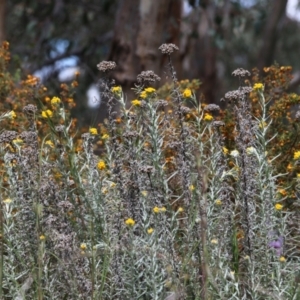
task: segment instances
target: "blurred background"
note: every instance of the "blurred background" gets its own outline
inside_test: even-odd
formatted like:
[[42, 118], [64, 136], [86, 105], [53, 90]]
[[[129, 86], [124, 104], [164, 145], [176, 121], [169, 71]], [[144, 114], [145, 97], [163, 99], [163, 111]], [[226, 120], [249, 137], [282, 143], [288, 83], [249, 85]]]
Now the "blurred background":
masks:
[[9, 40], [12, 57], [11, 68], [19, 69], [26, 74], [33, 74], [39, 77], [55, 96], [59, 91], [60, 83], [73, 80], [75, 71], [80, 71], [79, 84], [75, 98], [77, 106], [73, 109], [73, 114], [83, 126], [90, 120], [92, 114], [99, 121], [105, 117], [105, 106], [101, 104], [101, 92], [96, 84], [101, 76], [96, 66], [101, 60], [114, 60], [118, 66], [113, 76], [127, 94], [130, 101], [133, 96], [131, 89], [134, 85], [137, 75], [144, 70], [152, 70], [162, 78], [162, 84], [168, 80], [166, 58], [157, 49], [163, 43], [173, 43], [179, 46], [179, 51], [172, 56], [178, 79], [199, 79], [202, 84], [200, 90], [207, 102], [218, 103], [224, 92], [237, 88], [237, 82], [232, 80], [231, 74], [234, 69], [240, 67], [251, 70], [254, 66], [260, 70], [275, 63], [292, 66], [294, 76], [290, 86], [291, 91], [299, 92], [300, 72], [300, 0], [294, 0], [129, 0], [0, 0], [0, 41]]

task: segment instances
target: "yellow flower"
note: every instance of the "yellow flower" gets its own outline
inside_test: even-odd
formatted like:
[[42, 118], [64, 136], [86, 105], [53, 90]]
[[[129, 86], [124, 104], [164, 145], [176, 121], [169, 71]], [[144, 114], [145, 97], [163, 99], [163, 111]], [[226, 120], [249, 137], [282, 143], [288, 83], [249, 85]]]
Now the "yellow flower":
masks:
[[80, 246], [81, 251], [82, 250], [86, 250], [87, 248], [87, 247], [86, 243], [81, 243]]
[[177, 211], [178, 212], [180, 213], [184, 211], [185, 210], [181, 207], [179, 207]]
[[5, 202], [3, 203], [9, 204], [13, 201], [9, 198], [6, 199], [2, 201]]
[[265, 121], [261, 121], [259, 124], [259, 128], [263, 129], [264, 128], [268, 125], [267, 124]]
[[222, 205], [222, 201], [219, 199], [218, 198], [215, 202], [215, 204], [219, 206]]
[[53, 116], [53, 112], [52, 111], [48, 109], [49, 110], [46, 110], [42, 111], [42, 117], [45, 118], [51, 118]]
[[45, 240], [45, 236], [44, 235], [40, 235], [39, 239], [42, 241]]
[[285, 262], [286, 260], [287, 259], [283, 256], [280, 256], [279, 261], [281, 262]]
[[159, 213], [160, 212], [160, 208], [156, 206], [153, 208], [153, 212], [155, 213]]
[[61, 102], [60, 98], [56, 97], [53, 97], [51, 100], [51, 104], [54, 105], [58, 105], [60, 102], [61, 104]]
[[186, 88], [183, 92], [183, 97], [186, 98], [190, 98], [192, 95], [192, 91], [191, 90], [187, 88], [187, 90]]
[[23, 144], [23, 140], [19, 138], [16, 139], [15, 138], [12, 142], [14, 143], [12, 144], [19, 145]]
[[103, 140], [105, 140], [109, 138], [109, 135], [108, 134], [104, 134], [102, 137]]
[[211, 242], [211, 244], [217, 245], [218, 244], [218, 240], [216, 239], [212, 239]]
[[300, 157], [300, 151], [296, 151], [295, 153], [294, 151], [294, 160], [298, 160]]
[[292, 164], [289, 163], [287, 167], [287, 171], [290, 172], [294, 169], [293, 168]]
[[131, 218], [128, 218], [125, 222], [126, 225], [130, 226], [134, 226], [135, 225], [135, 221]]
[[261, 83], [255, 83], [253, 87], [254, 90], [259, 91], [263, 91], [264, 89], [264, 85]]
[[149, 87], [147, 89], [146, 87], [144, 91], [149, 94], [153, 93], [157, 90], [155, 88]]
[[161, 207], [163, 208], [160, 208], [161, 213], [162, 212], [166, 212], [166, 208], [165, 207]]
[[110, 188], [114, 188], [116, 185], [116, 183], [115, 182], [111, 182], [110, 184]]
[[148, 96], [147, 95], [146, 91], [142, 91], [140, 94], [140, 96], [143, 100], [144, 99]]
[[153, 228], [149, 228], [147, 231], [148, 234], [152, 234], [154, 230]]
[[205, 113], [204, 118], [205, 121], [210, 121], [214, 118], [213, 117], [211, 114]]
[[147, 196], [148, 192], [146, 191], [141, 191], [141, 193], [145, 198]]
[[8, 117], [11, 119], [15, 119], [17, 115], [16, 114], [13, 110], [9, 113], [8, 112]]
[[300, 173], [297, 173], [297, 179], [300, 179]]
[[278, 211], [283, 209], [283, 205], [279, 203], [276, 203], [275, 205], [275, 209], [278, 210]]
[[140, 101], [136, 99], [132, 101], [131, 102], [133, 106], [141, 106], [141, 101]]
[[190, 185], [189, 188], [190, 191], [194, 191], [195, 189], [194, 185]]
[[52, 148], [54, 148], [54, 145], [52, 141], [50, 140], [48, 140], [44, 143], [47, 145], [51, 147]]
[[90, 128], [89, 131], [90, 134], [93, 135], [97, 135], [98, 133], [97, 128]]
[[111, 88], [112, 93], [119, 94], [121, 93], [122, 89], [120, 86], [116, 86]]
[[104, 170], [106, 167], [106, 165], [104, 161], [102, 160], [100, 160], [97, 165], [97, 168], [100, 170]]
[[223, 152], [225, 155], [229, 153], [229, 151], [226, 147], [222, 147]]

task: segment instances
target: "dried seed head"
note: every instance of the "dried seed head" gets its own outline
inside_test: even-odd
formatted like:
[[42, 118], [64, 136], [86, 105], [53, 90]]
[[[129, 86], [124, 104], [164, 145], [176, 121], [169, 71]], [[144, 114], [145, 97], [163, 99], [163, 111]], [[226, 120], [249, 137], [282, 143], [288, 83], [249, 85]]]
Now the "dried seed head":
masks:
[[164, 54], [170, 55], [172, 53], [176, 50], [180, 50], [179, 49], [175, 44], [171, 43], [168, 44], [164, 43], [166, 44], [162, 44], [159, 48], [160, 51]]
[[243, 97], [244, 95], [248, 94], [252, 91], [252, 87], [241, 87], [237, 90], [231, 91], [226, 93], [225, 96], [226, 99], [233, 100], [238, 100], [238, 99]]
[[152, 71], [150, 70], [147, 71], [144, 71], [140, 73], [137, 77], [137, 82], [140, 84], [146, 82], [152, 82], [159, 81], [162, 79]]
[[37, 133], [32, 131], [25, 131], [20, 134], [20, 138], [26, 142], [27, 144], [31, 144], [31, 145], [36, 143], [37, 141]]
[[18, 134], [16, 131], [4, 131], [0, 136], [0, 143], [8, 143], [17, 138]]
[[97, 66], [97, 67], [100, 71], [104, 72], [115, 69], [116, 67], [116, 63], [112, 61], [104, 61], [100, 62]]
[[55, 131], [58, 132], [63, 132], [65, 127], [63, 126], [65, 125], [59, 125], [55, 127]]
[[249, 71], [242, 68], [239, 68], [235, 70], [232, 73], [233, 76], [245, 77], [246, 76], [251, 76], [251, 73]]
[[213, 111], [220, 111], [220, 107], [218, 105], [214, 104], [209, 104], [203, 109], [206, 111], [212, 112]]
[[36, 106], [32, 104], [30, 104], [26, 105], [23, 109], [23, 111], [27, 116], [31, 116], [37, 111], [37, 107]]
[[222, 121], [215, 121], [211, 124], [215, 127], [220, 127], [225, 126], [225, 123]]

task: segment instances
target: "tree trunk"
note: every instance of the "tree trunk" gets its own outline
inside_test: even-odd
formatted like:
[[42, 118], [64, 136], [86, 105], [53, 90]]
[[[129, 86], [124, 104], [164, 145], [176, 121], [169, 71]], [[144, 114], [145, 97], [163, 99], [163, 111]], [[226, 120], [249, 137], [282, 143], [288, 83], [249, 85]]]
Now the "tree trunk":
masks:
[[266, 66], [270, 66], [274, 61], [274, 57], [276, 46], [278, 35], [278, 29], [281, 19], [285, 16], [286, 6], [288, 0], [277, 0], [275, 1], [270, 1], [271, 5], [265, 26], [263, 36], [263, 43], [259, 52], [258, 66], [260, 70], [261, 69]]
[[0, 45], [5, 39], [5, 0], [0, 0]]
[[124, 87], [130, 88], [136, 80], [136, 76], [142, 71], [147, 70], [151, 70], [160, 76], [164, 63], [164, 58], [158, 50], [159, 46], [163, 43], [170, 43], [179, 44], [181, 10], [182, 4], [181, 0], [162, 0], [158, 1], [148, 0], [120, 0], [116, 18], [112, 46], [109, 58], [117, 63], [117, 68], [114, 74], [115, 79]]

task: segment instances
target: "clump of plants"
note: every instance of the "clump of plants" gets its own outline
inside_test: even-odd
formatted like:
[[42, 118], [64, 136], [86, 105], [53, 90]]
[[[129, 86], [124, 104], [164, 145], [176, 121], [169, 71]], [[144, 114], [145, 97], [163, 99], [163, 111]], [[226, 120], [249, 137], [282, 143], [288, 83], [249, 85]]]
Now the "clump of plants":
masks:
[[[99, 83], [110, 116], [100, 127], [93, 126], [79, 137], [75, 135], [75, 126], [66, 110], [68, 103], [62, 95], [52, 97], [47, 101], [42, 97], [32, 98], [26, 97], [22, 108], [15, 118], [24, 120], [24, 128], [10, 127], [0, 132], [2, 171], [0, 180], [1, 198], [0, 239], [0, 298], [7, 299], [278, 299], [299, 299], [298, 276], [300, 270], [295, 212], [287, 209], [286, 198], [289, 183], [297, 182], [291, 188], [295, 193], [299, 178], [290, 178], [288, 174], [280, 173], [277, 163], [281, 157], [281, 149], [274, 144], [279, 138], [273, 125], [277, 127], [276, 101], [266, 93], [267, 84], [250, 80], [251, 73], [240, 68], [232, 73], [239, 81], [239, 88], [223, 96], [228, 104], [226, 115], [216, 104], [205, 105], [196, 98], [194, 89], [200, 85], [196, 82], [178, 82], [170, 57], [178, 48], [172, 44], [163, 44], [159, 49], [167, 58], [172, 84], [157, 91], [153, 86], [161, 78], [152, 71], [145, 71], [138, 75], [135, 88], [136, 98], [126, 101], [121, 86], [116, 86], [105, 74]], [[102, 73], [109, 73], [115, 66], [115, 62], [102, 62], [97, 66]], [[297, 142], [289, 158], [295, 166], [300, 157]], [[13, 114], [11, 108], [6, 109], [0, 119], [5, 126]], [[37, 82], [33, 91], [45, 91]], [[94, 153], [95, 146], [101, 146], [100, 156]], [[114, 111], [116, 104], [120, 107], [119, 112]]]

